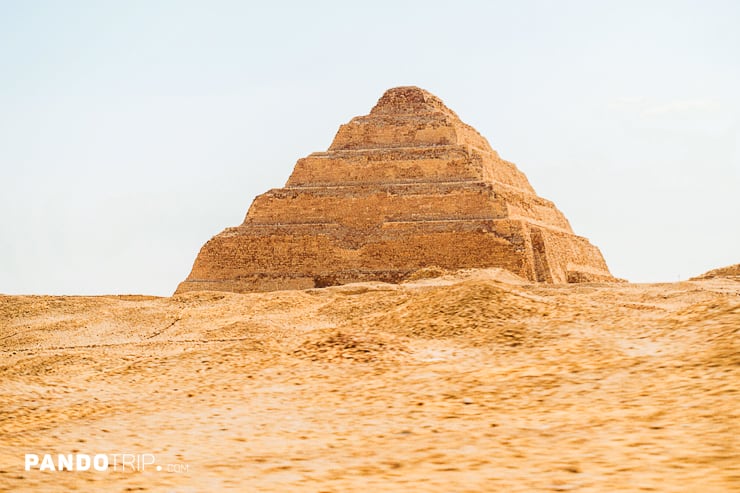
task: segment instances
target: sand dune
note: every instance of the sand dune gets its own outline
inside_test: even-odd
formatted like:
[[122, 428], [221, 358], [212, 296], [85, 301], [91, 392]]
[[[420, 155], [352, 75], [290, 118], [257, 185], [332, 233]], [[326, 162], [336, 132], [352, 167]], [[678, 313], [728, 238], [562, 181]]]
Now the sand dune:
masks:
[[[527, 283], [502, 270], [469, 271], [400, 284], [364, 283], [321, 289], [253, 294], [194, 292], [166, 298], [139, 296], [60, 297], [56, 296], [0, 296], [0, 491], [362, 491], [740, 491], [740, 282], [730, 276], [668, 284], [609, 284], [547, 285]], [[163, 471], [24, 471], [25, 453], [154, 454]]]

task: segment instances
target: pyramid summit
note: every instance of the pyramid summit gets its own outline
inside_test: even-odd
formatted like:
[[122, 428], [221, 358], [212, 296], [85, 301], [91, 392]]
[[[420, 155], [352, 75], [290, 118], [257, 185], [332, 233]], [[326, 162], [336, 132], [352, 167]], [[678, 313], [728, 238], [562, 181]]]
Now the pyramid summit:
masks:
[[585, 238], [575, 235], [567, 220], [552, 202], [537, 196], [524, 174], [512, 163], [500, 158], [484, 137], [464, 122], [438, 98], [423, 89], [407, 86], [387, 90], [368, 115], [356, 117], [341, 126], [327, 152], [317, 152], [298, 160], [285, 186], [255, 197], [242, 224], [225, 230], [204, 244], [188, 277], [175, 291], [216, 290], [243, 292], [310, 288], [372, 280], [399, 282], [425, 266], [446, 269], [501, 267], [533, 282], [556, 283], [613, 280], [600, 251]]
[[442, 112], [450, 115], [457, 119], [457, 115], [444, 104], [441, 99], [435, 96], [429, 92], [415, 86], [402, 86], [387, 90], [372, 109], [370, 114], [401, 114], [416, 115], [422, 113], [427, 113]]
[[391, 148], [396, 147], [440, 145], [469, 145], [493, 152], [487, 141], [474, 129], [460, 121], [459, 117], [438, 98], [425, 90], [411, 86], [388, 89], [368, 115], [354, 118], [347, 124], [341, 126], [329, 150], [383, 147]]

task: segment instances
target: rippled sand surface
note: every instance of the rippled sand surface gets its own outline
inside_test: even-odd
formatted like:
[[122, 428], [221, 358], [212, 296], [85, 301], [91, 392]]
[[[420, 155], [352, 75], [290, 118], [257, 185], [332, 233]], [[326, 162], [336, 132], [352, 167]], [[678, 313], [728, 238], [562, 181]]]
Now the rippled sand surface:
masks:
[[[395, 285], [377, 283], [265, 294], [189, 293], [169, 298], [134, 296], [72, 297], [40, 296], [0, 296], [0, 490], [7, 491], [412, 491], [592, 491], [740, 491], [740, 282], [734, 277], [665, 284], [592, 284], [553, 286], [527, 284], [495, 269]], [[24, 471], [25, 453], [152, 454], [162, 471]]]

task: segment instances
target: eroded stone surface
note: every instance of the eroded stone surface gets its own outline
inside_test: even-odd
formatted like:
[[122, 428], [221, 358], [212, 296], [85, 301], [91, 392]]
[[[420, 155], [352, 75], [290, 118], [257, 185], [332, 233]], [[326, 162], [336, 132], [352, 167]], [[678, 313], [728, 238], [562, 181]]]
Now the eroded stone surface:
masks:
[[254, 200], [242, 225], [225, 230], [204, 244], [187, 279], [177, 287], [177, 292], [208, 289], [240, 292], [311, 288], [367, 280], [402, 281], [418, 269], [432, 266], [444, 269], [500, 267], [532, 281], [555, 283], [613, 279], [599, 250], [583, 237], [575, 235], [563, 214], [548, 200], [538, 197], [526, 178], [514, 164], [500, 158], [484, 137], [465, 123], [437, 97], [417, 87], [400, 87], [388, 90], [369, 113], [342, 125], [328, 150], [299, 159], [285, 187], [268, 191]]

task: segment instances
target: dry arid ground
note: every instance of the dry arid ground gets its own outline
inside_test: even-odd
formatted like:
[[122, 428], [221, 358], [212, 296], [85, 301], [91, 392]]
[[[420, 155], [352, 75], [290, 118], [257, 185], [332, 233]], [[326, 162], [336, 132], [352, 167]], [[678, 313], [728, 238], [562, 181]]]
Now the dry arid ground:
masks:
[[[731, 277], [662, 284], [537, 285], [525, 283], [502, 271], [484, 269], [396, 285], [377, 283], [262, 294], [188, 293], [168, 298], [136, 296], [66, 297], [44, 296], [1, 296], [0, 306], [0, 490], [7, 491], [441, 491], [599, 491], [740, 491], [740, 281]], [[25, 453], [153, 454], [163, 471], [24, 471]]]

